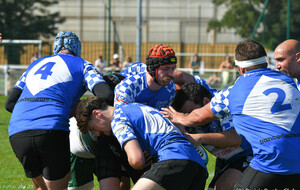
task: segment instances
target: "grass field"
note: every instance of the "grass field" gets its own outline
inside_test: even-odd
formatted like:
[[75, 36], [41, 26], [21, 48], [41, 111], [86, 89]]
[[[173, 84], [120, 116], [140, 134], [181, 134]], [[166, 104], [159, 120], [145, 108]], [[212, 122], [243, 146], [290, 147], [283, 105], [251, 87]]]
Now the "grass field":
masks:
[[[0, 171], [0, 190], [4, 190], [27, 189], [34, 189], [31, 180], [26, 178], [23, 169], [21, 165], [15, 156], [12, 150], [9, 142], [8, 133], [7, 129], [11, 114], [5, 110], [4, 106], [7, 99], [7, 96], [0, 96], [0, 166], [1, 164]], [[209, 156], [209, 162], [207, 166], [210, 176], [207, 181], [207, 186], [212, 178], [215, 165], [215, 157], [210, 155]], [[99, 185], [95, 185], [95, 190], [99, 189]]]

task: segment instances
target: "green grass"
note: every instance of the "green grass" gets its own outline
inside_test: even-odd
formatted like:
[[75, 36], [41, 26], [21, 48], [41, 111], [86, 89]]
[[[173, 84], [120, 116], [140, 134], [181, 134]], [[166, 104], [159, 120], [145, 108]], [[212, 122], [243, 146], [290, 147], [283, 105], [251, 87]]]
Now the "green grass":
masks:
[[[33, 185], [30, 179], [26, 178], [24, 171], [20, 163], [14, 154], [9, 142], [8, 133], [8, 126], [11, 114], [5, 110], [4, 106], [7, 99], [7, 96], [0, 96], [0, 166], [1, 164], [0, 171], [0, 190], [30, 189], [34, 189]], [[213, 176], [215, 165], [215, 157], [209, 154], [209, 162], [207, 166], [210, 175], [207, 181], [207, 187]], [[95, 190], [99, 189], [98, 182], [97, 184], [95, 180]]]
[[34, 189], [33, 185], [31, 181], [31, 180], [26, 178], [22, 167], [18, 160], [15, 156], [9, 142], [8, 133], [8, 126], [11, 114], [5, 110], [4, 106], [7, 98], [6, 96], [0, 96], [0, 166], [1, 164], [0, 171], [0, 189], [2, 190], [21, 189]]

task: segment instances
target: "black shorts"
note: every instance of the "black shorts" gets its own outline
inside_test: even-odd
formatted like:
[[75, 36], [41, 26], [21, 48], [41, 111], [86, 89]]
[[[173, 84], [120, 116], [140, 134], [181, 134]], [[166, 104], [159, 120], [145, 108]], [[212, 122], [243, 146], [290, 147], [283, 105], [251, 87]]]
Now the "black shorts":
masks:
[[[131, 167], [128, 161], [127, 157], [126, 152], [122, 150], [120, 145], [118, 141], [115, 136], [111, 135], [111, 136], [104, 135], [100, 135], [97, 140], [95, 153], [96, 161], [96, 172], [99, 180], [110, 177], [116, 177], [120, 178], [122, 176], [127, 176], [131, 177], [133, 182], [135, 183], [140, 177], [150, 166], [149, 167], [142, 170], [137, 170]], [[121, 165], [122, 167], [123, 165], [124, 169], [122, 169]], [[124, 171], [125, 168], [126, 171]]]
[[168, 161], [163, 161], [152, 164], [151, 168], [143, 174], [141, 178], [146, 178], [151, 180], [157, 183], [163, 187], [168, 190], [174, 190], [172, 189], [181, 190], [203, 190], [205, 187], [206, 180], [208, 176], [206, 169], [202, 167], [197, 163], [187, 160], [166, 160]]
[[63, 178], [70, 170], [70, 153], [69, 136], [69, 132], [60, 130], [31, 130], [29, 131], [24, 131], [13, 135], [9, 138], [13, 150], [16, 156], [22, 164], [25, 171], [26, 177], [30, 178], [34, 178], [42, 174], [45, 179], [50, 180], [57, 180]]
[[216, 182], [223, 173], [228, 169], [235, 169], [240, 171], [243, 173], [244, 171], [249, 165], [252, 158], [252, 154], [251, 156], [246, 156], [239, 158], [239, 159], [228, 162], [228, 161], [218, 158], [216, 159], [216, 163], [214, 176], [212, 180], [209, 185], [209, 187], [214, 188], [214, 186]]
[[272, 190], [279, 190], [283, 189], [288, 190], [296, 190], [300, 189], [300, 174], [288, 175], [281, 175], [265, 173], [256, 170], [248, 166], [247, 168], [242, 175], [240, 179], [234, 187], [235, 190], [255, 190], [253, 189], [260, 190], [265, 190], [263, 189]]

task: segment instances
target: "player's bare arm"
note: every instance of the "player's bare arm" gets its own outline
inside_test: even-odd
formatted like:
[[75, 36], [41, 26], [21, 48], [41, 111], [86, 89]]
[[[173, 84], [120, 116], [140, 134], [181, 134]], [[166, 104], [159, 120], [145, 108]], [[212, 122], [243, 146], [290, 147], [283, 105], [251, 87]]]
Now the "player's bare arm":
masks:
[[225, 131], [218, 133], [201, 133], [195, 134], [185, 133], [185, 135], [189, 140], [190, 142], [196, 146], [198, 146], [202, 144], [207, 144], [212, 145], [219, 148], [223, 148], [237, 146], [241, 144], [241, 142], [242, 138], [236, 133], [235, 129], [230, 129], [232, 130]]
[[146, 164], [144, 155], [141, 149], [137, 140], [133, 139], [128, 141], [124, 144], [124, 149], [126, 152], [128, 159], [129, 164], [134, 168], [137, 169], [142, 169], [144, 168]]
[[210, 108], [210, 105], [208, 104], [204, 106], [204, 107], [193, 110], [190, 114], [185, 114], [178, 112], [171, 106], [168, 108], [162, 108], [162, 109], [161, 113], [165, 116], [163, 117], [170, 119], [173, 123], [178, 124], [176, 123], [186, 126], [202, 126], [218, 118], [213, 114], [213, 113]]

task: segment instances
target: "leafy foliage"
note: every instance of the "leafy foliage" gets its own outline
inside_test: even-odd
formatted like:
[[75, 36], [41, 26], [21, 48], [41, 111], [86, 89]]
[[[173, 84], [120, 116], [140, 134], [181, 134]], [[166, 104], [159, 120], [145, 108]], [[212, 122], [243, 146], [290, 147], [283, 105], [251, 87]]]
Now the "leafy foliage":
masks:
[[58, 3], [58, 0], [2, 0], [0, 8], [0, 29], [5, 37], [5, 38], [10, 39], [37, 39], [41, 35], [47, 38], [51, 36], [56, 34], [57, 27], [56, 26], [57, 23], [63, 23], [66, 19], [60, 17], [58, 12], [50, 13], [47, 7]]
[[[57, 26], [56, 25], [64, 22], [65, 18], [60, 17], [59, 12], [51, 13], [46, 7], [57, 4], [59, 0], [1, 0], [0, 13], [0, 31], [5, 39], [37, 39], [41, 36], [48, 38], [52, 36], [56, 35]], [[22, 48], [18, 47], [14, 45], [6, 46], [6, 52], [9, 64], [19, 64], [19, 59]]]
[[[242, 0], [244, 1], [236, 0], [213, 0], [213, 3], [218, 6], [223, 4], [227, 6], [228, 10], [223, 16], [221, 20], [212, 20], [210, 21], [208, 30], [216, 29], [216, 31], [226, 28], [234, 28], [239, 35], [244, 38], [251, 38], [254, 29], [257, 21], [263, 9], [266, 0]], [[259, 26], [255, 34], [254, 39], [264, 44], [265, 47], [273, 49], [280, 43], [286, 39], [287, 23], [287, 0], [281, 0], [273, 1], [269, 0]], [[298, 11], [300, 7], [300, 1], [291, 1], [290, 12], [290, 38], [296, 39], [300, 40], [299, 32], [300, 32], [299, 20], [300, 18], [300, 12]]]

